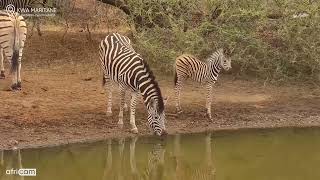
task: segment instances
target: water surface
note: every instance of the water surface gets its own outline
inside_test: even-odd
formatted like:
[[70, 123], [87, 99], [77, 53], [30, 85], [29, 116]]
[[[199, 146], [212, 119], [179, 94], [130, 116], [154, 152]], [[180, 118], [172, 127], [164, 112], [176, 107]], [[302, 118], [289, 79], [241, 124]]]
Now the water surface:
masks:
[[173, 135], [163, 139], [155, 137], [116, 139], [90, 144], [77, 144], [52, 148], [32, 149], [0, 152], [0, 179], [20, 179], [22, 177], [4, 174], [6, 169], [16, 168], [37, 168], [37, 177], [27, 177], [23, 179], [52, 180], [141, 180], [145, 179], [182, 180], [199, 180], [204, 179], [221, 180], [320, 180], [320, 129], [312, 128], [305, 129], [246, 130], [212, 133], [180, 135]]

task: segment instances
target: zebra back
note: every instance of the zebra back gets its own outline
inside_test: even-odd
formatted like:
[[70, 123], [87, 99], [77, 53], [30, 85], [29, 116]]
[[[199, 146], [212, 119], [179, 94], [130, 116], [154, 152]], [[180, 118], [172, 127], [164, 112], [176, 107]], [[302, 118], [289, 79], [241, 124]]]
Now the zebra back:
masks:
[[184, 54], [176, 58], [175, 67], [176, 74], [175, 77], [175, 85], [177, 82], [177, 78], [184, 78], [182, 79], [191, 78], [198, 82], [202, 82], [206, 81], [208, 69], [208, 67], [206, 63], [199, 60], [199, 59], [192, 55], [186, 54]]
[[124, 36], [118, 33], [114, 33], [112, 34], [118, 42], [125, 46], [130, 50], [134, 52], [136, 52], [133, 48], [131, 42], [131, 40], [126, 36]]
[[0, 47], [3, 48], [6, 57], [12, 64], [12, 69], [10, 70], [15, 70], [17, 67], [18, 63], [21, 59], [22, 55], [22, 49], [24, 45], [26, 39], [27, 29], [26, 24], [23, 17], [21, 16], [17, 13], [8, 13], [5, 11], [0, 11]]
[[177, 57], [175, 65], [175, 77], [174, 81], [175, 85], [176, 85], [179, 78], [185, 79], [190, 77], [194, 80], [201, 83], [212, 82], [218, 81], [217, 80], [217, 79], [222, 68], [226, 70], [232, 69], [231, 68], [231, 59], [225, 55], [229, 55], [222, 49], [218, 49], [218, 50], [211, 54], [204, 62], [191, 55], [186, 54], [180, 55], [182, 56]]

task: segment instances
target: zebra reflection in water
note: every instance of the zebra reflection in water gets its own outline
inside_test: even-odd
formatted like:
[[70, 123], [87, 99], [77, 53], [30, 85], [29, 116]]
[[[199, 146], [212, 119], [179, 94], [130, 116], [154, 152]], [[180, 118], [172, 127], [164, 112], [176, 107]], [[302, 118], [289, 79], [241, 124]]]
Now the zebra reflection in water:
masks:
[[202, 166], [198, 167], [194, 166], [190, 169], [186, 169], [185, 163], [183, 161], [183, 154], [181, 146], [181, 139], [180, 134], [175, 135], [174, 140], [174, 147], [173, 153], [175, 161], [175, 174], [174, 178], [177, 180], [183, 179], [188, 180], [186, 179], [207, 180], [214, 180], [216, 171], [215, 170], [212, 154], [212, 145], [211, 141], [212, 141], [211, 133], [207, 133], [204, 140], [205, 148], [204, 162], [204, 166]]
[[[20, 149], [15, 149], [11, 151], [10, 151], [7, 153], [6, 154], [8, 155], [6, 159], [5, 160], [5, 155], [3, 150], [0, 151], [0, 179], [3, 180], [24, 180], [24, 176], [20, 176], [17, 174], [7, 174], [7, 170], [16, 170], [21, 169], [23, 168], [22, 163], [22, 158]], [[11, 171], [10, 173], [12, 173]]]
[[132, 137], [129, 142], [129, 168], [125, 173], [124, 171], [126, 168], [125, 163], [128, 163], [128, 161], [125, 160], [124, 155], [125, 140], [123, 138], [118, 140], [119, 144], [119, 161], [116, 163], [113, 158], [116, 153], [112, 153], [112, 144], [111, 140], [108, 140], [107, 147], [106, 160], [106, 164], [104, 169], [103, 180], [118, 179], [142, 180], [163, 179], [164, 173], [164, 163], [165, 151], [164, 146], [160, 144], [156, 144], [152, 147], [151, 151], [146, 154], [148, 162], [146, 163], [146, 167], [140, 167], [138, 170], [136, 159], [136, 142], [138, 141], [138, 137]]
[[119, 138], [118, 141], [118, 147], [119, 163], [113, 163], [112, 145], [112, 141], [110, 138], [107, 142], [107, 149], [106, 160], [106, 164], [104, 169], [103, 178], [102, 178], [103, 180], [116, 179], [120, 180], [124, 179], [123, 172], [122, 173], [123, 165], [123, 155], [125, 143], [125, 138]]
[[[157, 142], [150, 147], [149, 144], [143, 144], [140, 142], [137, 147], [138, 137], [129, 138], [126, 142], [123, 138], [118, 140], [118, 146], [112, 144], [110, 139], [107, 144], [105, 166], [104, 171], [103, 180], [121, 179], [140, 180], [172, 179], [178, 180], [182, 179], [186, 180], [193, 179], [200, 180], [215, 179], [215, 168], [213, 158], [213, 153], [212, 134], [208, 132], [205, 136], [201, 136], [201, 143], [198, 148], [200, 153], [197, 157], [200, 158], [196, 161], [199, 165], [193, 165], [194, 162], [189, 160], [188, 156], [192, 149], [187, 149], [187, 144], [180, 142], [184, 139], [179, 135], [175, 135], [172, 140], [168, 140], [169, 144], [164, 145], [162, 142]], [[166, 155], [172, 153], [172, 157], [168, 156], [165, 161]], [[148, 148], [147, 153], [142, 149]], [[124, 150], [126, 145], [128, 150]]]

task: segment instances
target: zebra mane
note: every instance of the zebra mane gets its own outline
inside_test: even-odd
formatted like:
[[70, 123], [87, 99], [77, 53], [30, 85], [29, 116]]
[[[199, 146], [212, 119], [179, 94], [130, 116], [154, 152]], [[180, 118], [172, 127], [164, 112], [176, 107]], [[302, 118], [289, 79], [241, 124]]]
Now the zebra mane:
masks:
[[206, 59], [207, 64], [208, 63], [210, 63], [215, 62], [219, 60], [219, 56], [220, 56], [223, 50], [221, 49], [219, 49], [215, 51]]
[[146, 70], [149, 74], [150, 80], [151, 78], [151, 84], [152, 82], [155, 86], [156, 92], [157, 93], [159, 98], [158, 101], [158, 108], [159, 108], [158, 110], [161, 114], [164, 110], [164, 104], [163, 99], [160, 88], [156, 80], [155, 81], [155, 77], [147, 62], [145, 61], [141, 61], [144, 65], [146, 69]]

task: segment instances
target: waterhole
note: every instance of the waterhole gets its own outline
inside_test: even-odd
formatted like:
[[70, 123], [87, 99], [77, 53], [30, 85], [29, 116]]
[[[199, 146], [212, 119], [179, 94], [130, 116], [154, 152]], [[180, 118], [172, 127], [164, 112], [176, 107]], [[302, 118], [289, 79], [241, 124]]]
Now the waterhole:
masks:
[[302, 129], [248, 130], [179, 135], [171, 135], [162, 139], [155, 137], [139, 137], [112, 139], [101, 142], [86, 144], [76, 144], [50, 148], [16, 150], [12, 151], [0, 151], [0, 179], [22, 179], [19, 175], [8, 174], [7, 170], [23, 168], [35, 168], [37, 173], [32, 177], [24, 177], [24, 179], [53, 180], [141, 180], [145, 179], [170, 180], [200, 180], [204, 179], [217, 180], [311, 180], [320, 179], [320, 129], [314, 128], [305, 128]]

